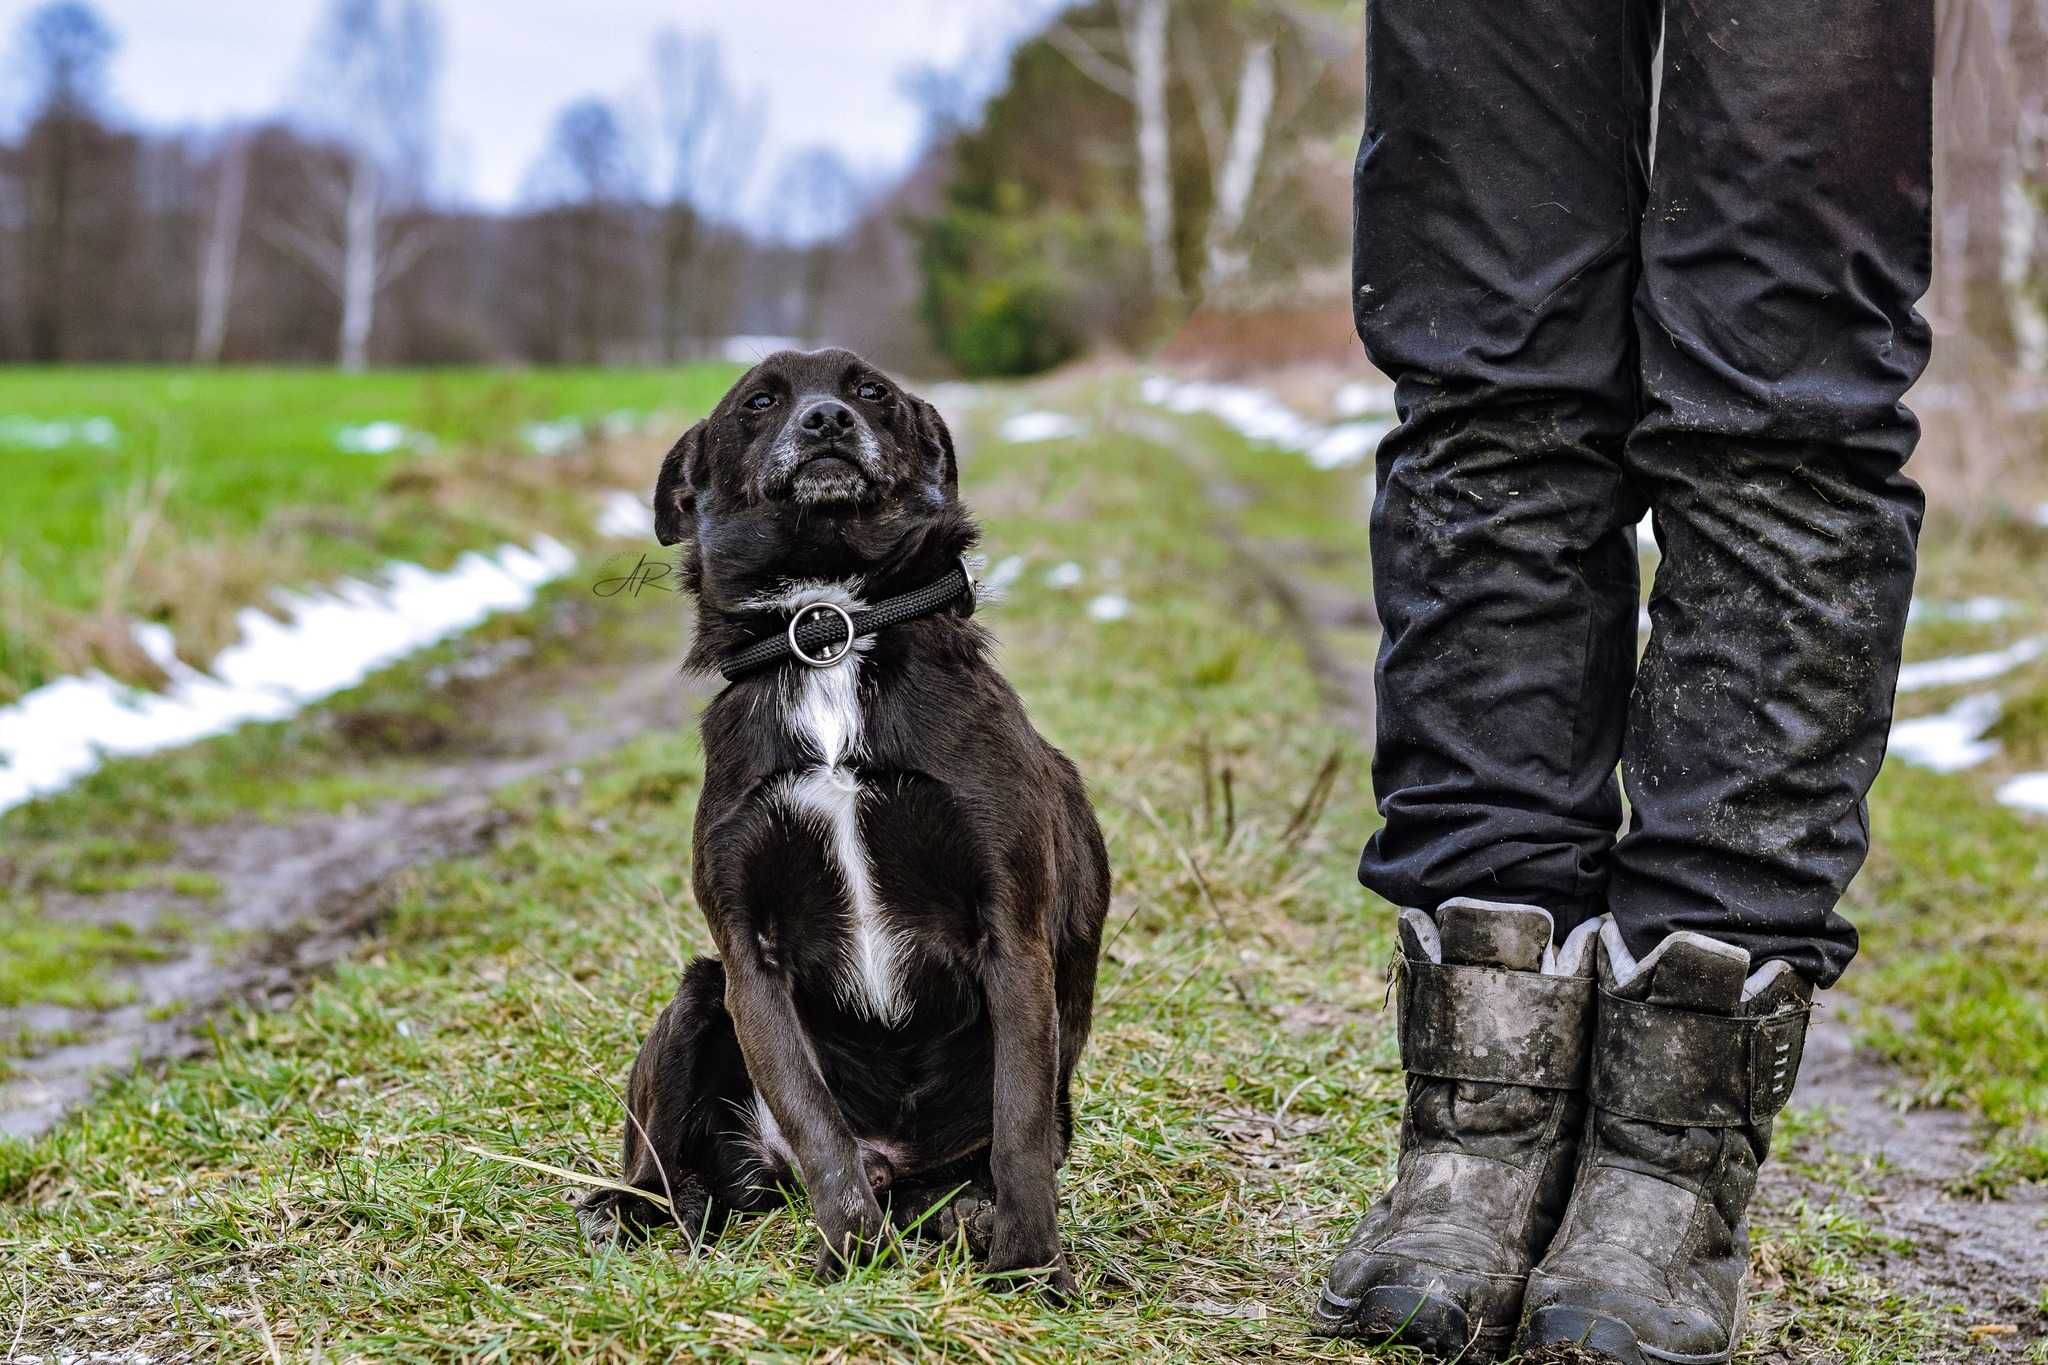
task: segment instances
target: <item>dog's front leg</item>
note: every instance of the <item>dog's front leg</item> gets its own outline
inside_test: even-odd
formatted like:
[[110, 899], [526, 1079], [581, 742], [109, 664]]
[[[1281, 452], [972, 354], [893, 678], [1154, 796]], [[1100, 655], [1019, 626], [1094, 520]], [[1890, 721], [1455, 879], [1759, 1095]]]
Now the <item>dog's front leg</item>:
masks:
[[857, 1144], [823, 1078], [812, 1046], [795, 1008], [786, 980], [744, 946], [727, 954], [727, 1007], [751, 1078], [792, 1150], [823, 1238], [816, 1269], [821, 1278], [835, 1278], [857, 1254], [876, 1243], [887, 1223], [869, 1181]]
[[1057, 1112], [1058, 1028], [1052, 959], [1042, 938], [1005, 942], [1006, 932], [998, 931], [983, 971], [983, 984], [993, 1029], [994, 1079], [991, 1169], [995, 1187], [994, 1225], [990, 1241], [989, 1269], [997, 1271], [1045, 1270], [1044, 1287], [1055, 1299], [1072, 1299], [1077, 1290], [1062, 1253], [1057, 1223], [1056, 1169], [1062, 1152]]

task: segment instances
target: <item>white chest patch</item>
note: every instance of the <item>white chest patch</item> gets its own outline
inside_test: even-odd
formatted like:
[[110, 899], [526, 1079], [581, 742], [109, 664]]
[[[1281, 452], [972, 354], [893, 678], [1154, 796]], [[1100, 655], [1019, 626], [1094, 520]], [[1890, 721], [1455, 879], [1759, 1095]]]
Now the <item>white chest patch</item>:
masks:
[[[839, 663], [823, 668], [797, 666], [787, 670], [782, 715], [790, 734], [814, 756], [812, 765], [778, 783], [777, 796], [818, 834], [846, 889], [849, 935], [837, 993], [844, 1003], [883, 1023], [899, 1023], [909, 1013], [901, 982], [902, 941], [887, 919], [858, 822], [862, 786], [849, 764], [861, 756], [863, 720], [858, 693], [859, 669], [869, 641], [861, 640]], [[773, 599], [773, 606], [790, 612], [819, 601], [831, 602], [852, 613], [867, 605], [837, 583], [796, 583]]]

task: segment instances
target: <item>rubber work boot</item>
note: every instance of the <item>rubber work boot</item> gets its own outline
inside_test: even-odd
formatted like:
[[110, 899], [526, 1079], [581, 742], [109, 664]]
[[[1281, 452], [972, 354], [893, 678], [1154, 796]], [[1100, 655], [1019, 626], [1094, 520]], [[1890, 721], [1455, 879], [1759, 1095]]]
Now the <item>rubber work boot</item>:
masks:
[[1430, 916], [1412, 908], [1401, 913], [1399, 1040], [1407, 1087], [1396, 1182], [1369, 1209], [1333, 1265], [1312, 1316], [1320, 1333], [1411, 1345], [1447, 1360], [1492, 1360], [1514, 1335], [1528, 1271], [1543, 1251], [1565, 1206], [1583, 1123], [1594, 1004], [1593, 943], [1599, 921], [1584, 925], [1554, 950], [1551, 915], [1538, 908], [1456, 898]]
[[1529, 1282], [1520, 1347], [1534, 1360], [1604, 1358], [1630, 1365], [1717, 1365], [1730, 1359], [1742, 1327], [1748, 1254], [1748, 1206], [1777, 1116], [1797, 1080], [1813, 989], [1784, 963], [1771, 961], [1752, 973], [1747, 951], [1691, 932], [1674, 933], [1638, 963], [1610, 922], [1601, 931], [1599, 1007], [1590, 1087], [1593, 1110], [1571, 1201], [1558, 1236]]

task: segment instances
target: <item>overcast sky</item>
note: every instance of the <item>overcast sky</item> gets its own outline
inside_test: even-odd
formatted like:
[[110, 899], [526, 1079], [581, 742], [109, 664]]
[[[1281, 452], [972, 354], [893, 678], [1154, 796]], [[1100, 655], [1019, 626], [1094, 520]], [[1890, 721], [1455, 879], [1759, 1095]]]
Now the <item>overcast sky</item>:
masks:
[[[834, 146], [866, 180], [900, 171], [916, 150], [924, 121], [898, 85], [903, 71], [923, 62], [949, 67], [999, 58], [1020, 32], [1059, 5], [1059, 0], [545, 0], [437, 0], [443, 28], [443, 183], [466, 199], [497, 207], [515, 202], [557, 110], [580, 95], [616, 97], [645, 86], [652, 37], [664, 25], [721, 38], [733, 84], [768, 95], [769, 120], [757, 193], [790, 151], [814, 142]], [[91, 0], [122, 40], [112, 73], [117, 112], [148, 124], [205, 124], [274, 112], [284, 104], [323, 0]], [[0, 42], [11, 65], [14, 31], [35, 0], [0, 0]]]

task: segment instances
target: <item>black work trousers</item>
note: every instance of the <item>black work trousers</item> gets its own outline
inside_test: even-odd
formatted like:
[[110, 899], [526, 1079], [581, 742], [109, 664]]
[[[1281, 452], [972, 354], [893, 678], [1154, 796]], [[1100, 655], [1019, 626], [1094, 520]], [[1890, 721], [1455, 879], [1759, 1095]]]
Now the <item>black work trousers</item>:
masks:
[[[1396, 904], [1430, 907], [1459, 894], [1544, 905], [1565, 929], [1608, 910], [1638, 955], [1677, 929], [1697, 930], [1831, 984], [1855, 953], [1856, 935], [1835, 906], [1868, 850], [1865, 796], [1884, 755], [1923, 500], [1902, 470], [1919, 432], [1901, 398], [1926, 364], [1930, 332], [1914, 306], [1930, 275], [1932, 0], [1369, 0], [1366, 130], [1356, 165], [1354, 315], [1369, 355], [1396, 383], [1400, 423], [1379, 449], [1371, 554], [1383, 635], [1374, 780], [1385, 824], [1363, 851], [1360, 881]], [[1637, 522], [1648, 509], [1660, 548], [1640, 662]], [[1662, 36], [1661, 89], [1652, 94], [1653, 51]]]

